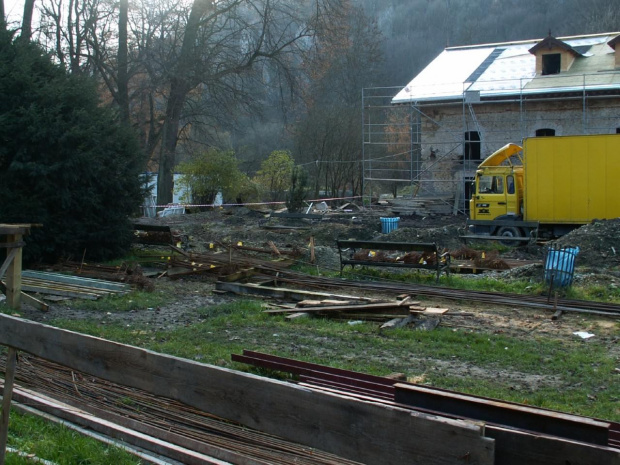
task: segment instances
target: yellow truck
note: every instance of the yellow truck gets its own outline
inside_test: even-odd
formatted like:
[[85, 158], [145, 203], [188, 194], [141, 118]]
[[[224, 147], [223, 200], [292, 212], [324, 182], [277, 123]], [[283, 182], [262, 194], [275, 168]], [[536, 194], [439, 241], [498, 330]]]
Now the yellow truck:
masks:
[[509, 143], [485, 159], [477, 169], [470, 205], [469, 231], [475, 236], [500, 239], [503, 243], [513, 245], [521, 241], [529, 241], [533, 237], [558, 237], [581, 225], [589, 223], [596, 219], [608, 219], [620, 217], [620, 134], [598, 135], [537, 137], [524, 139], [523, 147]]

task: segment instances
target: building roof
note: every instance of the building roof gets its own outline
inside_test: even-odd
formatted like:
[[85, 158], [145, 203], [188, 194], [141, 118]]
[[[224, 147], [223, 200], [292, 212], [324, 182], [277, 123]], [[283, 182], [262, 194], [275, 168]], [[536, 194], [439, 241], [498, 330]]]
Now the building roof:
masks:
[[[463, 99], [488, 100], [519, 96], [533, 96], [543, 94], [590, 91], [620, 90], [620, 70], [615, 68], [615, 58], [613, 46], [617, 44], [620, 33], [602, 34], [543, 39], [447, 48], [439, 55], [393, 98], [392, 103], [434, 103], [459, 101]], [[556, 45], [576, 56], [570, 70], [552, 75], [537, 75], [535, 53], [542, 48]]]

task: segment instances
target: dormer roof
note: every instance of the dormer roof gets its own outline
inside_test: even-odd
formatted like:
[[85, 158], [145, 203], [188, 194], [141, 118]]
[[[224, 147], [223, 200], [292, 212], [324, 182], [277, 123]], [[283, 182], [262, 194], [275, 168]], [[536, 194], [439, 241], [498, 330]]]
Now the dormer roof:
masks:
[[573, 54], [576, 56], [584, 56], [576, 50], [570, 45], [568, 43], [549, 35], [544, 39], [538, 43], [528, 50], [531, 54], [535, 55], [541, 51], [557, 49], [563, 50]]

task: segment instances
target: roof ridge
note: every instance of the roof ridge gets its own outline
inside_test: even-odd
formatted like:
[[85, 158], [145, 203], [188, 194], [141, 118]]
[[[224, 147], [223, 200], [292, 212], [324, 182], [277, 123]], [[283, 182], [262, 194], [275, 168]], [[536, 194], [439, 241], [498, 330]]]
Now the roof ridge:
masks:
[[[454, 46], [446, 47], [445, 50], [457, 50], [481, 48], [489, 48], [501, 46], [535, 44], [544, 40], [546, 38], [538, 38], [534, 39], [529, 39], [516, 41], [500, 42]], [[564, 41], [569, 40], [575, 40], [609, 36], [610, 37], [614, 37], [620, 35], [620, 32], [605, 32], [607, 33], [585, 34], [570, 36], [564, 36], [556, 37], [556, 39]]]

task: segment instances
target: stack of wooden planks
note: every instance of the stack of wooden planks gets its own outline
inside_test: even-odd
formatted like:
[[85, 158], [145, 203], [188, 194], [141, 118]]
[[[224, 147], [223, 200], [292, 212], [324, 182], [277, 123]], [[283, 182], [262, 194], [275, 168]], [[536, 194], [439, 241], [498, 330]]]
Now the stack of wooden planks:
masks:
[[417, 320], [419, 316], [427, 316], [440, 317], [447, 312], [448, 308], [437, 308], [422, 306], [421, 302], [412, 300], [409, 295], [397, 301], [363, 302], [356, 300], [325, 299], [321, 300], [303, 300], [299, 302], [292, 308], [280, 308], [264, 310], [267, 314], [287, 314], [286, 319], [295, 319], [307, 316], [314, 316], [341, 319], [386, 322], [381, 328], [402, 327]]
[[131, 287], [127, 284], [96, 279], [74, 276], [58, 273], [24, 270], [22, 273], [22, 283], [21, 287], [23, 291], [56, 296], [91, 300], [95, 300], [101, 297], [117, 294], [123, 294], [130, 291]]

